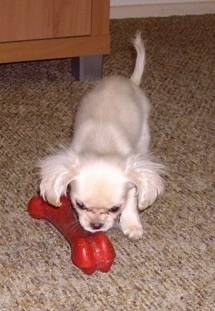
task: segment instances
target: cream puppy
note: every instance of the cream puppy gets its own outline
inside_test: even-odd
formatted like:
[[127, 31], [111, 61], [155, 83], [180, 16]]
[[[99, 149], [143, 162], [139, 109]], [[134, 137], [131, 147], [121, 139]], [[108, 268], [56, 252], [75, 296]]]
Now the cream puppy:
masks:
[[139, 32], [133, 41], [137, 54], [134, 71], [130, 79], [117, 76], [113, 76], [105, 78], [99, 82], [92, 91], [85, 95], [81, 102], [76, 118], [73, 138], [69, 147], [48, 156], [40, 162], [40, 193], [43, 198], [55, 206], [60, 206], [60, 197], [68, 192], [75, 208], [81, 225], [87, 230], [92, 232], [109, 230], [113, 225], [115, 218], [120, 215], [120, 223], [123, 233], [133, 240], [141, 237], [143, 233], [138, 211], [150, 206], [163, 191], [164, 185], [161, 175], [163, 166], [150, 160], [149, 152], [150, 136], [148, 122], [150, 106], [147, 98], [139, 87], [144, 69], [145, 59], [145, 48]]

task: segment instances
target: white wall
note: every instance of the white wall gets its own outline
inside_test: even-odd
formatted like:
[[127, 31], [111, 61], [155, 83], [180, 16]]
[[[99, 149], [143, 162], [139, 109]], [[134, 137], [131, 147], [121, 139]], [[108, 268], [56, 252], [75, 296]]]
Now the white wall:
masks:
[[215, 14], [215, 0], [111, 0], [110, 3], [111, 3], [110, 14], [111, 18], [122, 18], [137, 17], [160, 16], [180, 15], [195, 14]]

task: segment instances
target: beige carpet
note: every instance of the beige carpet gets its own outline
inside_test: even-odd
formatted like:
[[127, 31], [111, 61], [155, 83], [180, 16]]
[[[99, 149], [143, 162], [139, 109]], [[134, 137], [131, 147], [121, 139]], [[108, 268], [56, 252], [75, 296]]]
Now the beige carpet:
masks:
[[215, 15], [119, 20], [111, 22], [112, 49], [110, 55], [105, 57], [104, 75], [119, 73], [128, 77], [132, 71], [135, 54], [129, 43], [137, 28], [141, 30], [145, 39], [147, 52], [147, 63], [142, 87], [144, 87], [154, 107], [151, 118], [152, 138], [152, 152], [169, 168], [169, 176], [166, 180], [166, 193], [152, 207], [141, 214], [145, 232], [143, 239], [134, 243], [125, 238], [117, 226], [108, 233], [114, 245], [117, 255], [114, 265], [108, 274], [97, 272], [92, 276], [86, 276], [71, 263], [69, 246], [65, 240], [51, 225], [43, 221], [36, 221], [29, 217], [26, 208], [29, 198], [37, 191], [37, 180], [34, 168], [37, 160], [61, 144], [68, 142], [71, 136], [73, 125], [73, 116], [81, 97], [94, 83], [78, 82], [71, 77], [70, 61], [66, 60], [0, 65], [1, 184], [0, 239], [0, 311], [110, 311], [114, 310], [119, 311], [210, 311], [214, 310], [215, 293], [214, 238], [214, 183], [215, 61]]

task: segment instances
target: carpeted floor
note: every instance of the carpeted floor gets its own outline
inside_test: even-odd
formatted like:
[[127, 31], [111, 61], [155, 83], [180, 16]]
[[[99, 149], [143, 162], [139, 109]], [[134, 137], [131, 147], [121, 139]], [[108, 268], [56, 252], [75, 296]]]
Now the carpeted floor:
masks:
[[0, 241], [0, 311], [7, 311], [131, 311], [214, 311], [215, 292], [214, 245], [214, 178], [215, 82], [215, 15], [115, 20], [111, 21], [112, 46], [110, 55], [105, 57], [104, 75], [119, 73], [127, 77], [132, 73], [135, 55], [129, 41], [137, 29], [141, 29], [145, 39], [147, 52], [147, 63], [142, 85], [153, 104], [151, 120], [152, 138], [152, 153], [168, 166], [169, 175], [166, 179], [166, 192], [152, 207], [141, 214], [145, 230], [144, 238], [137, 242], [130, 242], [121, 232], [117, 226], [108, 233], [114, 245], [117, 255], [114, 265], [108, 275], [97, 272], [91, 276], [85, 275], [71, 263], [69, 246], [65, 240], [51, 225], [43, 221], [36, 221], [29, 217], [26, 208], [29, 198], [37, 192], [37, 178], [34, 170], [37, 160], [61, 144], [68, 142], [72, 134], [73, 117], [81, 97], [94, 83], [78, 82], [71, 77], [70, 62], [65, 60], [0, 65], [1, 182]]

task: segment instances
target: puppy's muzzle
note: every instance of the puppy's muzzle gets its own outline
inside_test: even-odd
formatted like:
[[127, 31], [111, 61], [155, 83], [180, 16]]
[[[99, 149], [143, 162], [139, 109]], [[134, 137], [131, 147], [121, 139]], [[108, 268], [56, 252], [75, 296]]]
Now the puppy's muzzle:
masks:
[[90, 223], [91, 228], [94, 230], [99, 230], [103, 227], [103, 223]]

